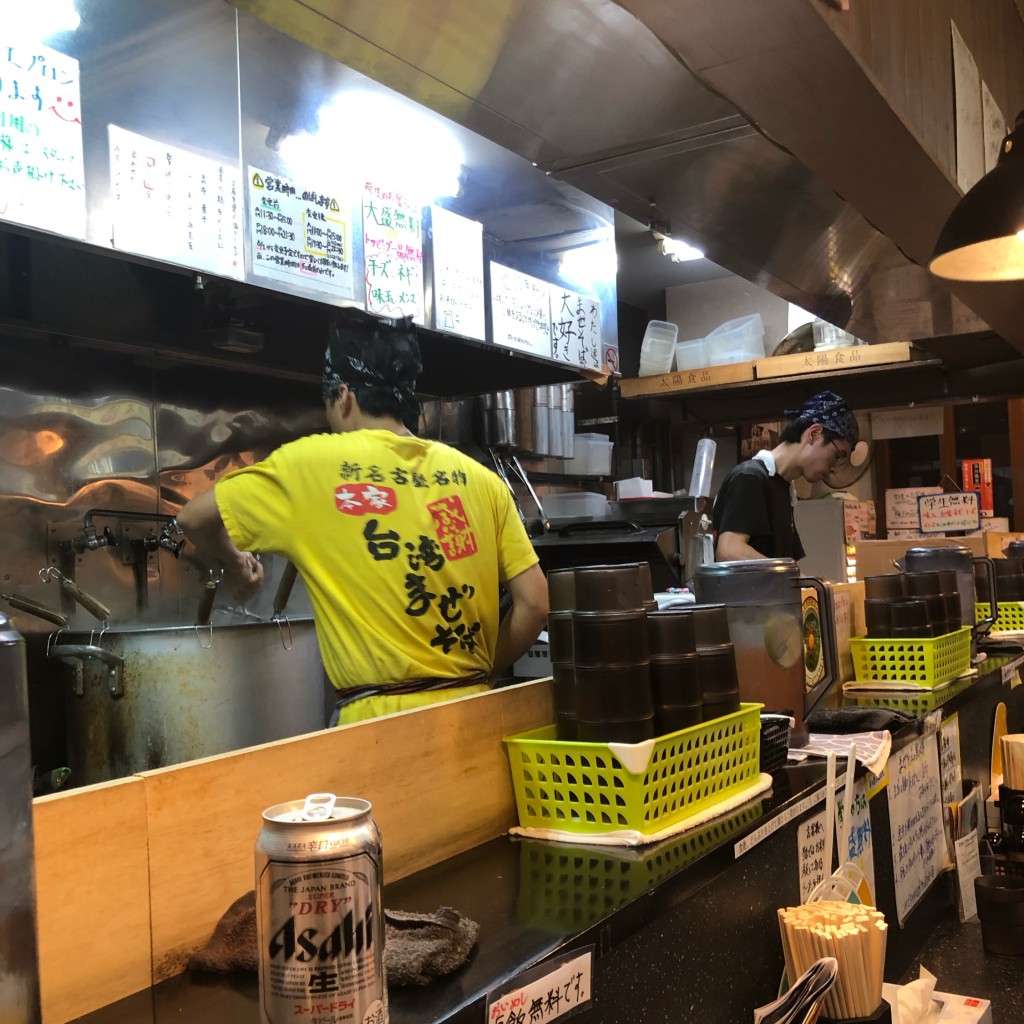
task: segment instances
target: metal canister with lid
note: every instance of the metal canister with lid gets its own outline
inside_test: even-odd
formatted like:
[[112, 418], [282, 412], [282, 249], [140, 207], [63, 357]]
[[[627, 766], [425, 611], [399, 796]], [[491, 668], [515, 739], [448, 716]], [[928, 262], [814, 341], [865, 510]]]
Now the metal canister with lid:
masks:
[[300, 800], [278, 804], [266, 809], [256, 847], [257, 929], [259, 948], [259, 982], [261, 1021], [276, 1024], [301, 1016], [325, 1024], [387, 1024], [388, 1016], [383, 960], [384, 928], [381, 899], [382, 873], [380, 835], [367, 800], [317, 793]]

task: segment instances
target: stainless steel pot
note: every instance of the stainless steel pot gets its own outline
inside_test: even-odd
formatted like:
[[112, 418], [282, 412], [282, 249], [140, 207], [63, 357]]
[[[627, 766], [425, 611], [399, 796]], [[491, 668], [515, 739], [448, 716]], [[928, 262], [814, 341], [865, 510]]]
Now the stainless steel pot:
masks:
[[69, 761], [74, 782], [85, 785], [325, 728], [335, 697], [323, 670], [312, 618], [208, 627], [181, 627], [57, 634], [49, 648], [50, 656], [66, 663], [69, 678], [65, 702]]

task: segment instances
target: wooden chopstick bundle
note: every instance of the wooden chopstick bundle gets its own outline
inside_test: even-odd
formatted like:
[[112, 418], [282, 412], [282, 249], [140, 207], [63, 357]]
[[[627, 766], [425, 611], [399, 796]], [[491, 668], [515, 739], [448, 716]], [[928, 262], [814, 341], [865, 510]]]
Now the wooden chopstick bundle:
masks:
[[1003, 767], [1003, 783], [1011, 789], [1024, 790], [1024, 734], [1006, 734], [1001, 737], [1001, 748]]
[[825, 1016], [838, 1020], [871, 1016], [881, 1004], [887, 927], [883, 914], [871, 907], [837, 901], [820, 901], [777, 910], [787, 974], [791, 983], [821, 957], [834, 957], [839, 965], [837, 981], [824, 999]]

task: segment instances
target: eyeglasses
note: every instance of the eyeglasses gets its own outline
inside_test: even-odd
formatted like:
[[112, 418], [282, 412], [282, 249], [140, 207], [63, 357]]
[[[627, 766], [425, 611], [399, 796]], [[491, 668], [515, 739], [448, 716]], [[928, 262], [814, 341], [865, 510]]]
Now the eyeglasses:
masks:
[[829, 441], [838, 453], [839, 455], [835, 462], [836, 467], [843, 466], [849, 463], [849, 453], [845, 451], [837, 445], [835, 439], [830, 438]]

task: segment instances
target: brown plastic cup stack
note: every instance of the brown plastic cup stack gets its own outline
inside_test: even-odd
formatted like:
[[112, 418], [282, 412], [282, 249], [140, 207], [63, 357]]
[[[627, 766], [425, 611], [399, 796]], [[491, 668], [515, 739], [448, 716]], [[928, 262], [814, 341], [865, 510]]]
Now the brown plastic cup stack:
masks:
[[680, 609], [666, 610], [648, 614], [647, 620], [651, 653], [650, 672], [655, 711], [655, 725], [658, 736], [700, 724], [703, 718], [693, 606]]

